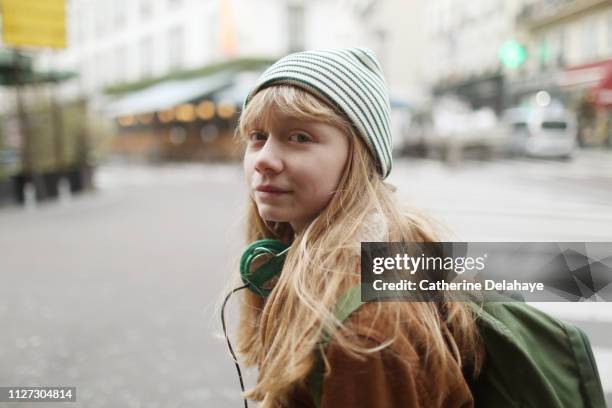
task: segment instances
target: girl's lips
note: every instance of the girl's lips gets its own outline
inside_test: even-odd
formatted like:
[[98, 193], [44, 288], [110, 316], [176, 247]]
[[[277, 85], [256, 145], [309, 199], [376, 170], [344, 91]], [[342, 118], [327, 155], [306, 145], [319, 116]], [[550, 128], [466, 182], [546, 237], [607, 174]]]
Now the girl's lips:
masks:
[[274, 192], [260, 191], [256, 191], [257, 195], [261, 198], [273, 198], [281, 196], [285, 194], [287, 194], [287, 192]]
[[289, 191], [274, 186], [268, 185], [261, 185], [257, 187], [256, 186], [256, 191], [259, 192], [266, 193], [279, 194], [288, 193]]

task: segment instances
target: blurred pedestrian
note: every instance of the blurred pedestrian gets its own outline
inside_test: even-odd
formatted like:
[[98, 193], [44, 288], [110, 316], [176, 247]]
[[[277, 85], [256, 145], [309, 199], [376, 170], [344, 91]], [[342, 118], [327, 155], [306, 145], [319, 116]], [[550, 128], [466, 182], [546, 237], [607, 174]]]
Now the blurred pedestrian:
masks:
[[596, 114], [594, 106], [594, 100], [591, 94], [587, 93], [581, 98], [578, 109], [578, 128], [577, 139], [579, 147], [586, 147], [591, 141], [595, 118]]
[[[394, 189], [383, 181], [392, 167], [388, 96], [381, 68], [374, 54], [365, 48], [348, 49], [300, 52], [283, 57], [269, 68], [250, 92], [239, 122], [238, 133], [246, 146], [244, 169], [250, 193], [250, 204], [246, 222], [248, 242], [256, 241], [243, 256], [241, 266], [249, 290], [243, 292], [238, 351], [247, 364], [258, 366], [258, 377], [255, 386], [245, 392], [244, 397], [262, 402], [262, 407], [327, 407], [472, 407], [474, 403], [467, 380], [480, 369], [483, 349], [472, 314], [463, 302], [371, 302], [362, 305], [342, 323], [331, 312], [339, 298], [360, 281], [360, 244], [364, 241], [436, 242], [435, 232], [423, 216], [401, 210], [393, 195]], [[256, 254], [276, 254], [276, 270], [254, 266]], [[323, 369], [320, 385], [313, 380], [318, 369]], [[324, 336], [330, 339], [326, 347], [319, 347]]]

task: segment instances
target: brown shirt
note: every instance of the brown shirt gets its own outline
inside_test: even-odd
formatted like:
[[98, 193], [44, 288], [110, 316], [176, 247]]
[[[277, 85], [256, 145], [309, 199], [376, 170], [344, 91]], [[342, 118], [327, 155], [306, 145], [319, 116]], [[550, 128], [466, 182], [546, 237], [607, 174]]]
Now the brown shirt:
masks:
[[[349, 355], [332, 340], [325, 352], [332, 370], [324, 377], [321, 401], [321, 408], [339, 408], [343, 407], [360, 408], [370, 407], [383, 408], [418, 408], [452, 407], [471, 408], [475, 405], [471, 392], [458, 364], [454, 362], [448, 373], [448, 386], [441, 387], [432, 380], [421, 364], [423, 358], [407, 338], [399, 338], [391, 346], [372, 354], [367, 355], [363, 361]], [[371, 322], [373, 304], [365, 304], [347, 319], [346, 324], [354, 330], [361, 344], [367, 347], [376, 347], [384, 342], [385, 325], [383, 320], [375, 321], [373, 329], [361, 322]], [[290, 406], [308, 408], [315, 407], [308, 389], [298, 389], [292, 396]]]

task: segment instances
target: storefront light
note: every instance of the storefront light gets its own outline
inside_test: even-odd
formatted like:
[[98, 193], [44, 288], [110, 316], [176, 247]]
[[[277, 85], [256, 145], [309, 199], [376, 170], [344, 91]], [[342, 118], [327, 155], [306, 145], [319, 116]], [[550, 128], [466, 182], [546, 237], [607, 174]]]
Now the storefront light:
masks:
[[232, 104], [220, 104], [218, 107], [218, 116], [224, 119], [227, 119], [231, 117], [235, 114], [236, 110], [235, 106]]
[[118, 122], [121, 126], [125, 127], [134, 125], [135, 123], [135, 119], [133, 115], [126, 115], [119, 118], [118, 117]]
[[195, 109], [193, 104], [182, 104], [182, 105], [177, 106], [175, 111], [176, 117], [179, 121], [188, 122], [193, 121], [195, 118]]
[[138, 120], [141, 124], [146, 125], [148, 125], [152, 123], [153, 121], [153, 114], [149, 113], [145, 114], [138, 115]]
[[203, 120], [211, 120], [215, 113], [215, 104], [211, 101], [203, 101], [198, 104], [196, 109], [196, 113], [199, 118]]
[[174, 120], [174, 110], [172, 109], [162, 111], [158, 112], [158, 117], [161, 123], [168, 123]]

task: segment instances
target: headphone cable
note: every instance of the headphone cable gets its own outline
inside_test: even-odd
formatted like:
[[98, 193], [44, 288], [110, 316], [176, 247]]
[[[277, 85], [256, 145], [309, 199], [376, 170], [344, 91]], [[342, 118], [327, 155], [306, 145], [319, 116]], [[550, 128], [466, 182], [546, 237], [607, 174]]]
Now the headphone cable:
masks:
[[[244, 286], [238, 287], [234, 289], [230, 292], [226, 296], [222, 306], [221, 313], [221, 321], [224, 334], [231, 355], [235, 364], [237, 371], [242, 392], [243, 394], [245, 391], [244, 384], [239, 363], [235, 354], [227, 333], [225, 320], [224, 311], [226, 304], [231, 296], [236, 292], [249, 286], [245, 284]], [[247, 399], [243, 397], [244, 403], [244, 407], [248, 408]]]

